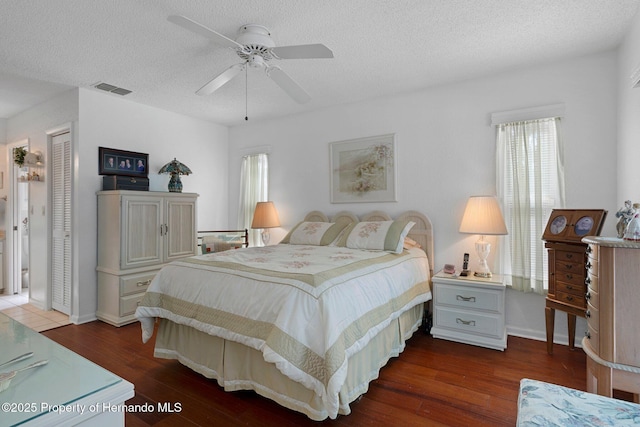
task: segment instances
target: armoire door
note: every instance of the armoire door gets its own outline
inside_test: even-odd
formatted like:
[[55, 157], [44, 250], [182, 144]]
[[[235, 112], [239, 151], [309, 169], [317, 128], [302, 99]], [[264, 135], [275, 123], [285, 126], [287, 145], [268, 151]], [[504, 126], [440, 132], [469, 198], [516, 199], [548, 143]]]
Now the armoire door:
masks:
[[72, 258], [71, 231], [71, 136], [69, 131], [52, 137], [51, 142], [51, 160], [52, 164], [51, 171], [52, 179], [52, 248], [51, 255], [52, 263], [52, 290], [51, 294], [52, 308], [69, 315], [71, 310]]
[[163, 215], [163, 201], [162, 197], [131, 195], [122, 196], [122, 207], [121, 246], [120, 250], [122, 255], [120, 269], [127, 269], [158, 264], [164, 262], [162, 235], [164, 230]]

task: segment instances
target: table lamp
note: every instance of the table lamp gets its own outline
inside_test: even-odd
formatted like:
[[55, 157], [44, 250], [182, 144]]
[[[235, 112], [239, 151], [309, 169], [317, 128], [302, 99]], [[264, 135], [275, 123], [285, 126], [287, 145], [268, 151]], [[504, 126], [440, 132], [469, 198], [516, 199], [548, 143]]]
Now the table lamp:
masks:
[[479, 258], [479, 268], [474, 274], [475, 276], [488, 278], [492, 276], [486, 260], [490, 252], [491, 244], [483, 239], [485, 235], [504, 235], [508, 234], [501, 210], [496, 197], [492, 196], [472, 196], [468, 200], [459, 230], [461, 233], [478, 234], [482, 237], [475, 244], [476, 252]]
[[269, 228], [279, 227], [280, 223], [277, 211], [273, 202], [269, 201], [264, 202], [257, 202], [251, 226], [252, 229], [262, 229], [261, 236], [264, 245], [267, 245], [270, 239], [270, 235]]

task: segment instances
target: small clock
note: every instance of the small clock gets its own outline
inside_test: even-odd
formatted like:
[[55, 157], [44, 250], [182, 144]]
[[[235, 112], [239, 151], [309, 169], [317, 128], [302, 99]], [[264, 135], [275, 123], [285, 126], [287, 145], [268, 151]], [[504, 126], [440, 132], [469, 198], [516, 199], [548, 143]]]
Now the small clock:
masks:
[[576, 235], [581, 236], [586, 236], [590, 232], [593, 227], [594, 223], [594, 219], [590, 216], [582, 216], [576, 223], [574, 227], [574, 231]]
[[565, 228], [567, 224], [567, 219], [564, 215], [560, 215], [553, 219], [550, 225], [550, 232], [555, 235], [556, 235], [562, 232]]

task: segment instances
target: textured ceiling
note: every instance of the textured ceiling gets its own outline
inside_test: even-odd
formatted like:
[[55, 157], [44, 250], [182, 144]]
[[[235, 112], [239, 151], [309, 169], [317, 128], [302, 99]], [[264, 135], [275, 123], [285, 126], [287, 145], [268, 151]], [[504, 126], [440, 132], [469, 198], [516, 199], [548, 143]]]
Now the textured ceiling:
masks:
[[264, 119], [403, 92], [610, 49], [618, 46], [640, 3], [636, 0], [100, 0], [0, 0], [0, 117], [6, 118], [69, 87], [88, 88], [101, 81], [134, 91], [125, 99], [228, 125], [243, 123], [245, 114], [245, 84], [244, 73], [210, 96], [197, 96], [194, 91], [239, 60], [235, 53], [167, 21], [168, 15], [184, 15], [233, 39], [242, 24], [257, 23], [268, 27], [277, 46], [320, 42], [332, 49], [335, 59], [283, 60], [276, 62], [313, 97], [308, 104], [296, 104], [260, 70], [248, 70], [248, 120]]

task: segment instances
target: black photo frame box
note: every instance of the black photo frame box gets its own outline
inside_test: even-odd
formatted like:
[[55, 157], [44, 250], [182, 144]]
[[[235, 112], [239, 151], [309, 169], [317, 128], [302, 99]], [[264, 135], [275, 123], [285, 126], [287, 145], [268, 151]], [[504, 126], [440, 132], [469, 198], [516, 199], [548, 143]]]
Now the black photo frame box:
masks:
[[141, 177], [148, 177], [148, 154], [123, 150], [101, 147], [99, 147], [99, 175], [115, 175]]

